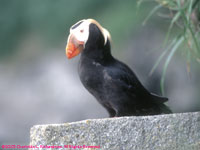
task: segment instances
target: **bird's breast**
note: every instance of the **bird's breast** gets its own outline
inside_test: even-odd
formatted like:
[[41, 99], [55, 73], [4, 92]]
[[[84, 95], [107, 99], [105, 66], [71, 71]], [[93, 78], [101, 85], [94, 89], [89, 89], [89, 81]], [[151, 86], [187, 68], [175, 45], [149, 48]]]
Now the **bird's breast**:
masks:
[[93, 61], [82, 61], [79, 63], [79, 67], [78, 70], [80, 79], [82, 83], [85, 87], [87, 89], [90, 91], [98, 91], [96, 92], [100, 91], [101, 88], [103, 84], [103, 68], [101, 64], [97, 62]]

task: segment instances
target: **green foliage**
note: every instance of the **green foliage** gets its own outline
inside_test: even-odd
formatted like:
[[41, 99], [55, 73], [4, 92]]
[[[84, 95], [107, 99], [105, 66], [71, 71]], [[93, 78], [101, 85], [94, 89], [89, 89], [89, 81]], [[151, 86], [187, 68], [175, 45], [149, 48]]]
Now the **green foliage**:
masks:
[[[179, 49], [186, 53], [186, 57], [188, 66], [188, 71], [190, 71], [190, 59], [192, 58], [198, 62], [200, 62], [200, 1], [198, 0], [155, 0], [158, 4], [152, 10], [147, 17], [144, 22], [146, 22], [150, 17], [152, 15], [159, 9], [162, 7], [168, 10], [166, 15], [162, 15], [168, 18], [166, 19], [170, 19], [169, 29], [168, 29], [165, 40], [163, 45], [164, 49], [163, 53], [162, 53], [153, 67], [150, 73], [151, 74], [152, 74], [162, 60], [166, 57], [165, 63], [164, 64], [161, 82], [161, 88], [163, 95], [164, 93], [164, 82], [167, 68], [175, 52]], [[174, 36], [172, 40], [169, 39], [172, 29], [176, 27], [180, 28], [178, 34]], [[185, 48], [180, 49], [181, 45], [187, 48], [183, 49]], [[139, 3], [143, 2], [145, 0], [139, 0]]]
[[84, 2], [81, 0], [61, 0], [57, 1], [51, 0], [42, 0], [44, 1], [37, 0], [31, 1], [33, 0], [22, 0], [18, 1], [12, 0], [6, 1], [8, 0], [0, 0], [0, 42], [1, 40], [0, 48], [0, 59], [4, 58], [4, 60], [8, 56], [12, 55], [17, 51], [18, 45], [23, 39], [26, 35], [37, 34], [43, 41], [41, 42], [46, 44], [44, 45], [55, 46], [65, 42], [63, 42], [66, 38], [69, 27], [78, 20], [91, 17], [92, 18], [101, 12], [107, 3], [106, 7], [110, 7], [110, 2], [104, 0], [100, 1], [86, 0]]
[[149, 10], [148, 7], [141, 8], [139, 15], [135, 13], [136, 7], [136, 1], [127, 1], [125, 4], [124, 1], [118, 0], [94, 0], [84, 0], [84, 2], [81, 0], [61, 0], [57, 1], [53, 0], [42, 0], [44, 1], [36, 0], [22, 0], [18, 1], [12, 0], [7, 1], [5, 0], [0, 0], [0, 42], [1, 40], [0, 48], [0, 60], [7, 60], [9, 56], [15, 56], [20, 50], [20, 44], [25, 44], [26, 42], [24, 39], [35, 36], [40, 42], [44, 50], [57, 49], [58, 46], [65, 47], [66, 41], [68, 34], [70, 26], [76, 22], [82, 19], [87, 18], [93, 18], [99, 21], [104, 26], [109, 30], [112, 35], [114, 45], [120, 49], [121, 43], [126, 42], [125, 37], [131, 33], [130, 31], [136, 30], [141, 25], [138, 24]]

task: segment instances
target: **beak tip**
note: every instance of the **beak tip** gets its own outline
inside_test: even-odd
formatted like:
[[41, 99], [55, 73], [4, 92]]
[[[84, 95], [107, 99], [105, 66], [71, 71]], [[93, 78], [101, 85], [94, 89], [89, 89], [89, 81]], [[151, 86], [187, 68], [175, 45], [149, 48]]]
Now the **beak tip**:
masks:
[[78, 41], [74, 41], [74, 42], [71, 40], [70, 39], [66, 46], [66, 50], [64, 51], [66, 51], [66, 55], [68, 59], [70, 59], [76, 56], [80, 53], [83, 48], [82, 44], [79, 43], [78, 45]]
[[67, 52], [66, 55], [69, 60], [70, 59], [72, 58]]

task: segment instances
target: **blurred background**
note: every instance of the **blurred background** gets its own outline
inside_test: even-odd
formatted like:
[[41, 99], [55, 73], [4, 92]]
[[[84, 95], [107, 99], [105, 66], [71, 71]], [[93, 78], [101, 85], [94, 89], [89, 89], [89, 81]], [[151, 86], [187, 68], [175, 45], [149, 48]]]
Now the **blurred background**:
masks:
[[[161, 47], [169, 25], [169, 20], [161, 18], [157, 15], [152, 16], [144, 27], [142, 23], [155, 5], [156, 4], [151, 2], [142, 4], [138, 9], [136, 1], [127, 0], [126, 2], [117, 0], [103, 0], [99, 1], [89, 0], [81, 1], [83, 0], [57, 0], [59, 1], [47, 0], [39, 1], [23, 0], [19, 1], [11, 0], [1, 0], [0, 3], [0, 144], [29, 144], [29, 131], [32, 126], [38, 124], [53, 124], [76, 121], [87, 119], [109, 117], [106, 111], [82, 85], [79, 79], [77, 71], [79, 56], [71, 60], [66, 59], [65, 48], [70, 26], [82, 19], [93, 18], [97, 20], [104, 27], [109, 31], [112, 37], [112, 54], [117, 58], [129, 65], [134, 71], [147, 89], [154, 93], [161, 94], [160, 84], [161, 74], [163, 67], [162, 62], [151, 76], [149, 74], [153, 66], [163, 51]], [[177, 51], [168, 68], [165, 81], [165, 94], [169, 99], [168, 105], [175, 113], [182, 112], [196, 111], [200, 110], [200, 82], [199, 78], [200, 74], [200, 68], [198, 62], [191, 62], [190, 74], [187, 70], [187, 64], [181, 51]], [[179, 32], [174, 29], [172, 36]]]

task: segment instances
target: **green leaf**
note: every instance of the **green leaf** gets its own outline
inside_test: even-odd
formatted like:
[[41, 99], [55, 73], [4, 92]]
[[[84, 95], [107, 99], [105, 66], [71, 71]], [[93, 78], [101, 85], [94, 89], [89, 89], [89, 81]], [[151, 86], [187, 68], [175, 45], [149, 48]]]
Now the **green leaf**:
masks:
[[171, 22], [167, 33], [164, 41], [163, 47], [165, 47], [168, 41], [170, 33], [171, 33], [171, 30], [175, 22], [178, 21], [178, 20], [181, 15], [180, 11], [179, 13], [178, 11], [173, 18]]
[[185, 23], [185, 28], [188, 29], [192, 36], [192, 38], [196, 47], [197, 50], [200, 54], [200, 46], [198, 41], [191, 26], [191, 21], [187, 19], [187, 17], [185, 13], [181, 8], [180, 11], [183, 19]]
[[187, 14], [188, 19], [187, 17], [188, 21], [190, 17], [192, 12], [193, 0], [191, 0], [189, 1], [188, 14], [187, 12], [188, 16]]
[[137, 8], [140, 8], [141, 4], [145, 1], [143, 0], [138, 0], [137, 3]]
[[162, 7], [161, 3], [160, 5], [155, 6], [149, 14], [145, 19], [142, 24], [143, 25], [147, 24], [146, 23], [153, 14]]
[[164, 82], [167, 69], [170, 62], [174, 54], [182, 42], [183, 42], [184, 38], [182, 35], [181, 37], [179, 37], [176, 41], [176, 43], [172, 48], [165, 62], [162, 75], [161, 82], [161, 91], [164, 96]]
[[176, 40], [173, 40], [169, 45], [162, 53], [159, 57], [158, 59], [151, 70], [149, 74], [150, 77], [154, 72], [156, 68], [157, 68], [161, 61], [164, 57], [166, 54], [174, 44], [175, 44]]

